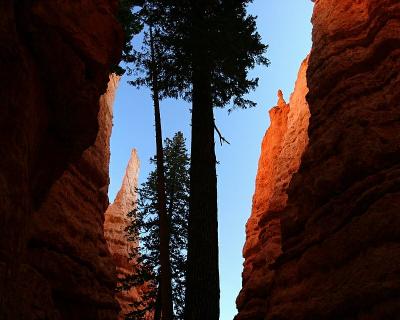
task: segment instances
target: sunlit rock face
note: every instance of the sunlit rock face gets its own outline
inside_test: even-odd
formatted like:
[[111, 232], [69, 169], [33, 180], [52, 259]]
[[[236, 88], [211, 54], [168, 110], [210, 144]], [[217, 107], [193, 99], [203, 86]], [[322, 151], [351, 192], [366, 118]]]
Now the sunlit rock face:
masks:
[[0, 319], [111, 319], [116, 317], [117, 306], [111, 292], [114, 281], [112, 262], [105, 244], [102, 227], [103, 214], [107, 206], [107, 186], [108, 182], [107, 163], [108, 150], [85, 151], [94, 144], [99, 131], [99, 98], [106, 91], [110, 70], [119, 61], [123, 37], [121, 29], [114, 16], [117, 2], [109, 0], [56, 1], [19, 1], [3, 0], [0, 5], [1, 17], [0, 40], [0, 67], [1, 77], [0, 94], [2, 101], [0, 114]]
[[117, 76], [111, 76], [107, 91], [100, 99], [100, 108], [98, 116], [99, 131], [93, 146], [86, 149], [79, 160], [70, 164], [61, 176], [52, 186], [43, 204], [33, 217], [28, 247], [29, 262], [48, 282], [52, 290], [52, 300], [61, 317], [67, 319], [114, 319], [118, 309], [114, 297], [115, 269], [105, 241], [103, 228], [104, 214], [108, 205], [108, 191], [109, 177], [108, 172], [110, 152], [110, 146], [109, 142], [112, 128], [112, 105], [118, 80]]
[[[132, 211], [136, 206], [137, 196], [136, 189], [138, 185], [139, 161], [136, 150], [132, 150], [131, 157], [128, 163], [121, 187], [113, 203], [108, 208], [105, 215], [105, 222], [104, 227], [107, 244], [115, 264], [118, 278], [121, 279], [135, 273], [135, 261], [130, 259], [130, 254], [134, 245], [135, 246], [138, 244], [129, 241], [125, 230], [129, 223], [128, 213]], [[141, 295], [140, 288], [133, 288], [128, 291], [122, 291], [117, 294], [117, 299], [121, 308], [119, 319], [123, 320], [128, 312], [133, 310], [130, 304], [139, 300]]]
[[[307, 97], [311, 114], [308, 132], [309, 142], [303, 155], [299, 170], [293, 177], [289, 187], [287, 206], [280, 214], [281, 238], [281, 253], [267, 271], [261, 273], [259, 277], [269, 277], [268, 286], [262, 286], [266, 293], [255, 301], [247, 299], [247, 312], [257, 311], [254, 317], [246, 317], [239, 302], [239, 319], [295, 319], [299, 320], [318, 319], [397, 319], [400, 312], [400, 213], [400, 110], [399, 106], [400, 90], [400, 3], [396, 0], [368, 0], [350, 1], [316, 0], [313, 17], [313, 45], [309, 60], [307, 79], [309, 90]], [[272, 238], [264, 231], [265, 242]]]
[[281, 230], [280, 221], [282, 210], [286, 207], [287, 199], [287, 189], [293, 175], [298, 170], [302, 154], [308, 142], [307, 132], [309, 117], [309, 109], [305, 98], [308, 91], [306, 79], [307, 63], [307, 58], [301, 65], [293, 94], [290, 99], [290, 103], [286, 104], [281, 91], [278, 92], [278, 104], [269, 111], [271, 123], [262, 143], [251, 216], [246, 226], [246, 242], [243, 253], [245, 259], [243, 275], [243, 288], [237, 300], [237, 304], [239, 312], [237, 319], [263, 319], [265, 313], [267, 296], [271, 289], [274, 273], [271, 267], [281, 253]]

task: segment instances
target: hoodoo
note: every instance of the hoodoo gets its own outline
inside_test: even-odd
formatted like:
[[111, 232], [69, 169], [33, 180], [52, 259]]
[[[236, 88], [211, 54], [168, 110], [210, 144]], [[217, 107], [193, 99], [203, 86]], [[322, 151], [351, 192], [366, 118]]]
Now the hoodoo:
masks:
[[[116, 267], [117, 276], [120, 280], [127, 276], [134, 274], [135, 270], [134, 261], [130, 261], [130, 254], [134, 245], [139, 245], [128, 241], [127, 235], [125, 230], [129, 223], [129, 219], [127, 214], [135, 208], [137, 199], [136, 189], [138, 185], [138, 177], [140, 165], [136, 150], [133, 149], [126, 170], [121, 187], [113, 203], [108, 208], [105, 214], [105, 219], [104, 228], [106, 241]], [[132, 288], [131, 290], [118, 292], [116, 296], [118, 302], [121, 308], [119, 319], [124, 320], [125, 316], [131, 309], [129, 305], [139, 300], [142, 293], [138, 291], [138, 288]]]
[[[291, 140], [283, 141], [286, 108], [273, 109], [271, 116], [271, 127], [263, 143], [252, 213], [247, 226], [247, 239], [244, 251], [245, 259], [242, 291], [237, 301], [239, 312], [237, 319], [289, 320], [328, 319], [397, 319], [400, 313], [400, 232], [400, 107], [400, 3], [396, 0], [376, 0], [344, 1], [318, 0], [315, 4], [313, 18], [313, 45], [306, 74], [309, 91], [306, 97], [311, 115], [308, 131], [309, 140], [296, 173], [288, 180], [286, 170], [277, 170], [281, 162], [275, 160], [284, 148], [290, 149]], [[283, 190], [279, 185], [290, 186], [283, 194], [274, 190]], [[278, 136], [273, 139], [274, 130]], [[283, 129], [276, 124], [282, 123]]]

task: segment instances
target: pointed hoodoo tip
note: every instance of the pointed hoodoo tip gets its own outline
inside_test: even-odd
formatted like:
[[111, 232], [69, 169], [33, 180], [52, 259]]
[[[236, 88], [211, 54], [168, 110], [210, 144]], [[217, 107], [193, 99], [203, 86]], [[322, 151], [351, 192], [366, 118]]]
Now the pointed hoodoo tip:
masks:
[[131, 155], [129, 160], [128, 162], [127, 169], [133, 166], [138, 168], [140, 166], [140, 162], [137, 150], [134, 147], [131, 151]]
[[131, 151], [131, 158], [138, 158], [138, 154], [136, 148], [133, 148]]
[[277, 94], [278, 96], [278, 107], [281, 107], [286, 105], [286, 101], [284, 99], [282, 91], [279, 89]]

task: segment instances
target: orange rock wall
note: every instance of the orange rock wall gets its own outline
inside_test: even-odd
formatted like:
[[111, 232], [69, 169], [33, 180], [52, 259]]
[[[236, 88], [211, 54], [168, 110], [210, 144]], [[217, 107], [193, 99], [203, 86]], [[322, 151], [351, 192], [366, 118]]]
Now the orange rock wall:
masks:
[[[309, 143], [303, 155], [299, 171], [293, 177], [289, 187], [287, 205], [279, 214], [281, 229], [281, 254], [262, 276], [267, 276], [272, 273], [260, 303], [264, 303], [256, 317], [246, 317], [244, 309], [239, 302], [239, 319], [295, 320], [322, 319], [351, 319], [366, 320], [397, 319], [400, 313], [400, 141], [400, 3], [396, 0], [316, 0], [313, 17], [313, 44], [307, 72], [308, 93], [307, 98], [310, 110]], [[250, 295], [244, 294], [248, 313], [256, 304]]]
[[[101, 153], [91, 152], [89, 157], [82, 156], [85, 150], [94, 144], [98, 131], [99, 98], [106, 90], [111, 66], [119, 62], [122, 40], [122, 31], [114, 16], [117, 0], [89, 0], [67, 1], [55, 0], [17, 1], [5, 0], [0, 3], [1, 20], [0, 25], [0, 70], [1, 76], [0, 95], [2, 99], [0, 113], [0, 319], [115, 319], [118, 308], [110, 291], [114, 281], [112, 266], [102, 232], [102, 217], [107, 205], [107, 174], [101, 171], [107, 166]], [[56, 234], [59, 239], [48, 239]], [[78, 187], [82, 193], [77, 198]]]
[[[112, 256], [116, 269], [118, 278], [123, 278], [126, 276], [132, 275], [135, 271], [134, 261], [130, 260], [130, 254], [135, 243], [129, 242], [125, 230], [130, 222], [127, 214], [135, 208], [137, 199], [136, 189], [138, 186], [138, 177], [140, 165], [136, 150], [132, 150], [131, 158], [128, 163], [121, 187], [113, 203], [110, 204], [105, 214], [105, 221], [104, 226], [105, 236], [109, 250]], [[138, 288], [132, 288], [131, 290], [118, 292], [116, 297], [121, 309], [119, 316], [121, 320], [125, 319], [125, 315], [133, 309], [128, 305], [140, 299], [141, 292], [138, 292]]]
[[301, 65], [293, 94], [288, 105], [284, 100], [281, 91], [278, 92], [278, 104], [269, 111], [271, 124], [264, 137], [262, 144], [251, 216], [246, 226], [246, 242], [243, 252], [245, 259], [243, 275], [243, 288], [237, 300], [237, 304], [239, 312], [237, 319], [263, 319], [265, 312], [267, 295], [272, 284], [274, 272], [271, 268], [276, 259], [281, 253], [281, 228], [280, 224], [281, 212], [285, 208], [287, 200], [287, 189], [293, 175], [299, 168], [301, 156], [308, 142], [307, 132], [309, 117], [308, 105], [305, 98], [308, 91], [306, 77], [308, 58]]
[[112, 125], [112, 106], [115, 92], [118, 82], [118, 77], [111, 75], [107, 91], [100, 99], [100, 108], [98, 116], [99, 132], [93, 146], [86, 149], [79, 160], [69, 165], [67, 169], [52, 186], [42, 206], [34, 215], [28, 245], [28, 254], [31, 265], [42, 275], [46, 277], [52, 289], [52, 300], [64, 319], [73, 319], [84, 317], [90, 319], [110, 319], [114, 318], [118, 308], [114, 300], [115, 269], [104, 238], [104, 213], [108, 205], [108, 192], [109, 178], [108, 173], [110, 153], [110, 140]]

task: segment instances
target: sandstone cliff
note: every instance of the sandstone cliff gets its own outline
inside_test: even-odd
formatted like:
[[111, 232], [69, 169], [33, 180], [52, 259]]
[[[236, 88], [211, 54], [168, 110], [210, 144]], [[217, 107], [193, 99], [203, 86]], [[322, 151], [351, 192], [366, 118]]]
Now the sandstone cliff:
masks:
[[[132, 274], [135, 272], [135, 268], [128, 256], [132, 250], [134, 243], [128, 241], [125, 229], [129, 224], [129, 220], [127, 214], [135, 208], [137, 198], [136, 189], [138, 185], [139, 161], [136, 150], [132, 150], [132, 154], [127, 166], [125, 175], [123, 179], [122, 185], [113, 203], [108, 208], [105, 214], [105, 221], [104, 226], [105, 236], [109, 250], [113, 258], [117, 273], [117, 278], [123, 278]], [[119, 319], [123, 320], [125, 315], [133, 308], [128, 305], [136, 301], [140, 298], [140, 294], [135, 287], [130, 290], [117, 293], [117, 299], [121, 308]]]
[[307, 129], [308, 129], [309, 113], [308, 105], [305, 98], [308, 91], [306, 77], [308, 58], [301, 64], [295, 88], [288, 105], [284, 100], [281, 91], [278, 92], [278, 105], [269, 111], [271, 123], [264, 137], [262, 144], [251, 216], [246, 226], [246, 242], [243, 252], [245, 259], [243, 275], [243, 288], [237, 300], [239, 315], [236, 319], [263, 319], [266, 307], [266, 299], [272, 284], [274, 272], [271, 268], [276, 259], [281, 253], [281, 228], [280, 224], [281, 212], [285, 208], [287, 200], [287, 189], [293, 175], [299, 168], [301, 156], [308, 142]]
[[[239, 298], [239, 319], [295, 319], [299, 320], [318, 319], [397, 319], [400, 313], [400, 213], [400, 107], [400, 3], [396, 0], [368, 0], [350, 1], [317, 0], [315, 4], [313, 19], [313, 44], [307, 72], [307, 81], [310, 92], [307, 96], [311, 115], [309, 129], [309, 143], [302, 158], [299, 170], [293, 177], [289, 188], [287, 206], [278, 214], [281, 227], [281, 253], [262, 275], [270, 278], [263, 296], [256, 300], [246, 293], [246, 282], [244, 282], [243, 297]], [[246, 314], [262, 304], [255, 316], [246, 318]], [[258, 238], [268, 242], [270, 236], [265, 232]], [[265, 267], [265, 261], [260, 261], [258, 268]], [[259, 251], [254, 256], [263, 256]]]
[[109, 178], [108, 173], [110, 150], [109, 144], [112, 126], [112, 105], [118, 80], [117, 76], [111, 76], [107, 91], [100, 99], [100, 108], [98, 116], [99, 126], [99, 132], [93, 146], [86, 149], [79, 160], [70, 164], [58, 180], [53, 184], [43, 204], [34, 215], [32, 223], [28, 245], [28, 255], [30, 264], [42, 275], [47, 278], [53, 292], [52, 300], [64, 319], [87, 318], [91, 319], [104, 318], [113, 318], [118, 308], [115, 303], [113, 293], [115, 278], [115, 270], [105, 241], [103, 228], [104, 218], [103, 214], [108, 206], [108, 190]]
[[[99, 98], [106, 91], [109, 73], [112, 65], [118, 63], [123, 36], [122, 31], [114, 17], [117, 2], [112, 0], [50, 1], [18, 1], [4, 0], [0, 5], [2, 15], [0, 31], [0, 62], [2, 106], [0, 110], [0, 290], [0, 319], [70, 319], [74, 318], [109, 319], [114, 317], [116, 305], [110, 291], [113, 283], [112, 263], [105, 245], [102, 229], [102, 216], [107, 204], [107, 175], [99, 173], [100, 167], [106, 166], [103, 158], [98, 163], [95, 153], [91, 155], [95, 162], [91, 163], [81, 154], [95, 142], [98, 131]], [[81, 198], [71, 198], [79, 191], [74, 189], [78, 186], [83, 189]], [[32, 255], [35, 250], [41, 253], [42, 261]], [[74, 246], [79, 238], [83, 243], [79, 250]], [[57, 234], [59, 238], [48, 241], [49, 234]], [[73, 189], [61, 187], [61, 179]], [[57, 200], [55, 194], [57, 187], [61, 189]], [[58, 212], [59, 208], [63, 210], [69, 205], [70, 211]], [[80, 181], [69, 181], [73, 176]]]

